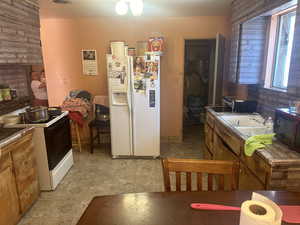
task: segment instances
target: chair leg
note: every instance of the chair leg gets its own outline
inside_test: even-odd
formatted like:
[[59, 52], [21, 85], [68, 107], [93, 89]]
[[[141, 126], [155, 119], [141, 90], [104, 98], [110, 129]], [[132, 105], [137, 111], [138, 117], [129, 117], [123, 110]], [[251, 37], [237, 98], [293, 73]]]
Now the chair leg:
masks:
[[90, 151], [92, 155], [94, 151], [94, 147], [93, 149], [94, 145], [93, 147], [94, 141], [93, 129], [94, 128], [90, 127]]
[[79, 146], [79, 151], [82, 152], [81, 138], [80, 137], [78, 125], [75, 121], [75, 128], [77, 137], [77, 141]]
[[101, 143], [100, 136], [100, 131], [98, 127], [97, 129], [97, 135], [98, 145], [102, 144]]

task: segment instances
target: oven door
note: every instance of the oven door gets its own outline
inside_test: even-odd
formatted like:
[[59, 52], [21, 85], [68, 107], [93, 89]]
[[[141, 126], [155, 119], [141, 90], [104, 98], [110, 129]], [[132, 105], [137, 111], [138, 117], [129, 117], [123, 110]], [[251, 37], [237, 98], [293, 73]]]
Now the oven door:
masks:
[[56, 122], [50, 126], [44, 129], [44, 130], [47, 152], [48, 159], [49, 169], [52, 170], [57, 166], [70, 150], [72, 146], [71, 140], [70, 127], [70, 122], [68, 117], [66, 116]]

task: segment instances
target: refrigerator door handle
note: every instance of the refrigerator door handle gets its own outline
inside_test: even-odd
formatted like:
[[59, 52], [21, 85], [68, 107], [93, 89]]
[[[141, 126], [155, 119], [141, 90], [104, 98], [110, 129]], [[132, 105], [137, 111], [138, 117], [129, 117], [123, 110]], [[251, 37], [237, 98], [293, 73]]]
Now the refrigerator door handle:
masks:
[[133, 108], [132, 110], [133, 105], [132, 96], [131, 97], [132, 89], [131, 85], [132, 73], [133, 73], [131, 63], [132, 65], [132, 60], [129, 56], [128, 61], [128, 66], [129, 64], [128, 73], [128, 79], [127, 94], [128, 110], [129, 114], [130, 130], [130, 136], [131, 154], [133, 157], [134, 153], [133, 136]]

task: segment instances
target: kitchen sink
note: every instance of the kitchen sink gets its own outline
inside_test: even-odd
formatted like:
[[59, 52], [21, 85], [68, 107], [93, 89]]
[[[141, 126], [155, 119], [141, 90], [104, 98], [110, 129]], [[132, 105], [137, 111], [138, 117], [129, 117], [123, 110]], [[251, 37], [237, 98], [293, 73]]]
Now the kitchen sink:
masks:
[[273, 133], [273, 129], [272, 128], [264, 127], [235, 127], [239, 132], [245, 136], [251, 137], [251, 136], [267, 134], [271, 134]]
[[257, 135], [268, 134], [272, 134], [273, 132], [273, 128], [269, 126], [264, 125], [264, 121], [263, 117], [257, 114], [252, 114], [254, 115], [225, 115], [221, 116], [221, 118], [232, 126], [244, 136], [249, 137]]
[[259, 115], [224, 115], [220, 117], [232, 125], [232, 126], [237, 127], [265, 127], [264, 123], [263, 125], [264, 119]]

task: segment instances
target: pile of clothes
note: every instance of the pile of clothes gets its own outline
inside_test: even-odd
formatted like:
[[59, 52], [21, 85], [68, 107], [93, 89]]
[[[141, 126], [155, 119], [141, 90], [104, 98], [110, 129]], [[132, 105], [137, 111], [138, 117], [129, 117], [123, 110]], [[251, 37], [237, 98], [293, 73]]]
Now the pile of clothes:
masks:
[[91, 95], [89, 92], [82, 90], [74, 90], [69, 93], [69, 94], [63, 102], [61, 107], [63, 111], [69, 111], [69, 115], [70, 119], [77, 123], [78, 125], [83, 126], [84, 122], [84, 119], [87, 119], [90, 111], [91, 111], [92, 107], [91, 100]]

